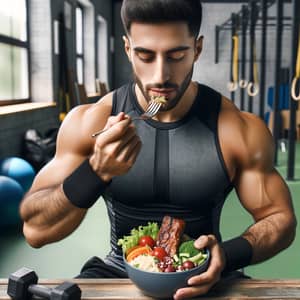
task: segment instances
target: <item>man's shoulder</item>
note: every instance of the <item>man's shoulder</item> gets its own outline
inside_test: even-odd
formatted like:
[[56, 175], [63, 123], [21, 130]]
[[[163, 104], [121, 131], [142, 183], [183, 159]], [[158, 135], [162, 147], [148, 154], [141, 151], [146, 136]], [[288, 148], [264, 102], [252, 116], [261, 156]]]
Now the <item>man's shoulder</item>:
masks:
[[244, 158], [246, 157], [250, 160], [259, 153], [267, 153], [271, 155], [273, 144], [272, 136], [267, 126], [263, 120], [254, 114], [252, 113], [241, 111], [229, 100], [223, 97], [222, 102], [222, 106], [218, 128], [219, 128], [219, 135], [221, 142], [236, 157]]
[[232, 123], [233, 126], [250, 127], [255, 126], [266, 127], [266, 125], [264, 121], [256, 115], [254, 113], [250, 113], [245, 111], [241, 111], [233, 102], [224, 96], [222, 96], [222, 103], [220, 113], [221, 117], [223, 117], [224, 121], [228, 121], [226, 122]]
[[68, 113], [61, 126], [64, 130], [64, 132], [75, 131], [78, 137], [81, 135], [88, 136], [95, 131], [104, 126], [107, 120], [111, 114], [112, 108], [112, 99], [113, 91], [104, 96], [98, 101], [96, 103], [79, 105], [75, 107]]

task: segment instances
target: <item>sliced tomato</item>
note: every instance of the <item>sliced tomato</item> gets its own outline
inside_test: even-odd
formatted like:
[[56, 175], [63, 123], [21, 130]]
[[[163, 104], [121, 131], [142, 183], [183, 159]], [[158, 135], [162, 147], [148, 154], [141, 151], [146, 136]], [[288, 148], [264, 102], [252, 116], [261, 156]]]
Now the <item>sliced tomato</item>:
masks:
[[147, 246], [138, 246], [137, 248], [132, 250], [127, 256], [126, 258], [128, 262], [129, 262], [138, 256], [142, 255], [143, 254], [150, 254], [152, 250]]
[[152, 248], [155, 246], [155, 242], [153, 238], [151, 236], [147, 235], [140, 237], [138, 244], [141, 246], [146, 246], [146, 245]]
[[160, 247], [154, 247], [153, 251], [151, 252], [151, 256], [152, 255], [156, 257], [161, 261], [162, 261], [164, 257], [168, 256], [168, 255], [164, 248]]

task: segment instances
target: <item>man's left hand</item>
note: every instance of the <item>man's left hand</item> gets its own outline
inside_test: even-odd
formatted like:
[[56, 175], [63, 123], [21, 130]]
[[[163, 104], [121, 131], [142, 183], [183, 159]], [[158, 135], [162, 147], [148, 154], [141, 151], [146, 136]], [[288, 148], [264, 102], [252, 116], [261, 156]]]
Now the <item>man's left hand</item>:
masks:
[[194, 245], [197, 249], [201, 249], [205, 248], [209, 249], [211, 257], [209, 266], [206, 272], [200, 274], [196, 276], [192, 277], [188, 280], [188, 287], [178, 289], [174, 295], [175, 300], [185, 299], [205, 294], [209, 291], [212, 286], [220, 280], [221, 274], [225, 266], [225, 258], [224, 253], [217, 240], [214, 235], [202, 235], [195, 241]]

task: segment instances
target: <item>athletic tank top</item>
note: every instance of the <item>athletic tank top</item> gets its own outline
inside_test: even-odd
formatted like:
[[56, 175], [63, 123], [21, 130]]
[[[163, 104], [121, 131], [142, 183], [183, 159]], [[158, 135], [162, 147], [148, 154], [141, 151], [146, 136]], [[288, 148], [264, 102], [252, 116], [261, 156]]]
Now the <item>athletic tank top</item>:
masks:
[[[221, 237], [219, 229], [220, 213], [226, 197], [232, 189], [232, 185], [228, 176], [220, 149], [217, 131], [218, 116], [221, 104], [221, 94], [204, 85], [199, 84], [196, 98], [188, 113], [180, 121], [164, 123], [153, 120], [139, 121], [135, 122], [137, 132], [142, 142], [142, 147], [135, 163], [127, 174], [114, 178], [103, 196], [105, 200], [111, 225], [111, 250], [105, 260], [109, 264], [124, 270], [123, 265], [121, 248], [117, 244], [118, 239], [128, 234], [132, 228], [152, 222], [160, 223], [164, 215], [168, 215], [184, 219], [186, 223], [185, 233], [193, 238], [197, 238], [202, 234], [214, 234], [221, 242]], [[113, 95], [112, 116], [122, 111], [133, 117], [140, 115], [144, 112], [138, 103], [135, 93], [134, 84], [130, 83], [116, 90]]]

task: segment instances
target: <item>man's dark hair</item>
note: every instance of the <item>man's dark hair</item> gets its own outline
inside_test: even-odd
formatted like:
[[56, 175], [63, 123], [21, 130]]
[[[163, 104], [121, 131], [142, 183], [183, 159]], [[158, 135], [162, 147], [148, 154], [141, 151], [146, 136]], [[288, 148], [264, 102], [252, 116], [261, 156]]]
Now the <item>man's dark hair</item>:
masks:
[[125, 32], [130, 36], [130, 29], [132, 22], [151, 23], [159, 23], [171, 21], [181, 21], [187, 23], [191, 35], [197, 37], [199, 33], [202, 19], [202, 6], [200, 0], [123, 0], [121, 11], [121, 16]]

